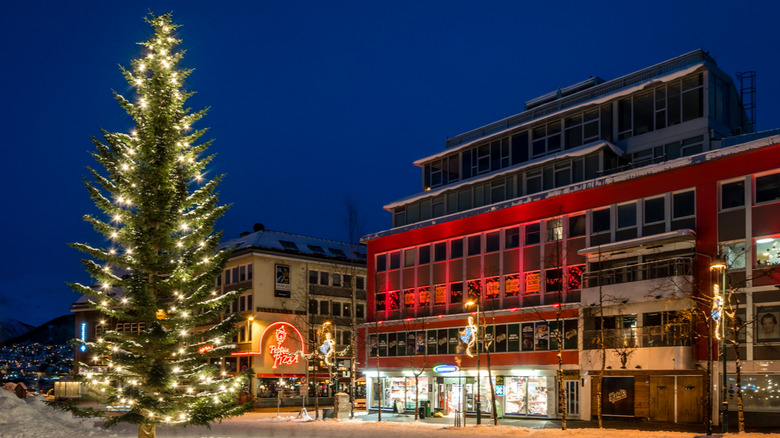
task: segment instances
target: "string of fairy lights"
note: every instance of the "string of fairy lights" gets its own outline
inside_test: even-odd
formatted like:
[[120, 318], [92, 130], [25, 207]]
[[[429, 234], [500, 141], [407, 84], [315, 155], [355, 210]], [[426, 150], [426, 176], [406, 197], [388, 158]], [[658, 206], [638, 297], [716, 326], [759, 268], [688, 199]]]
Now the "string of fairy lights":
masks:
[[[145, 195], [140, 190], [144, 185], [144, 171], [152, 154], [169, 154], [174, 165], [169, 174], [174, 191], [194, 184], [197, 189], [180, 202], [188, 207], [177, 210], [181, 218], [171, 236], [175, 249], [167, 250], [174, 267], [162, 284], [181, 286], [172, 292], [173, 304], [166, 309], [159, 309], [156, 316], [167, 330], [178, 335], [177, 346], [169, 357], [171, 376], [166, 385], [147, 391], [137, 372], [129, 366], [122, 366], [114, 360], [117, 355], [129, 356], [143, 354], [143, 346], [133, 339], [115, 331], [106, 331], [93, 343], [88, 343], [95, 352], [85, 383], [94, 390], [107, 396], [109, 402], [143, 411], [144, 416], [151, 422], [184, 423], [191, 419], [190, 402], [207, 398], [216, 406], [233, 399], [244, 383], [244, 376], [232, 376], [223, 371], [215, 374], [199, 355], [199, 348], [213, 351], [228, 343], [220, 332], [206, 341], [202, 337], [210, 331], [196, 332], [191, 328], [199, 309], [227, 298], [212, 289], [207, 300], [202, 287], [190, 292], [183, 292], [193, 280], [191, 270], [206, 271], [221, 258], [209, 256], [208, 251], [216, 245], [215, 236], [202, 226], [214, 215], [206, 209], [215, 208], [210, 202], [215, 181], [206, 181], [203, 171], [210, 158], [200, 159], [199, 155], [209, 143], [192, 146], [204, 131], [191, 132], [191, 125], [202, 117], [203, 111], [190, 114], [181, 106], [191, 94], [180, 89], [189, 71], [176, 69], [183, 54], [174, 50], [180, 41], [172, 34], [177, 26], [170, 23], [170, 17], [166, 15], [150, 20], [155, 30], [154, 37], [145, 43], [145, 57], [132, 61], [132, 71], [123, 70], [124, 75], [137, 94], [132, 103], [117, 95], [121, 103], [136, 121], [137, 126], [128, 134], [105, 134], [116, 140], [93, 155], [108, 171], [109, 179], [91, 171], [98, 183], [110, 193], [110, 197], [103, 196], [95, 186], [88, 184], [92, 197], [109, 218], [106, 223], [90, 217], [90, 222], [111, 242], [103, 250], [82, 246], [88, 252], [105, 261], [103, 267], [91, 261], [87, 268], [98, 280], [99, 288], [90, 293], [98, 299], [91, 302], [92, 306], [108, 317], [126, 316], [134, 300], [126, 282], [114, 273], [134, 269], [136, 248], [133, 244], [137, 232], [134, 220]], [[149, 124], [159, 110], [175, 121], [172, 132]], [[176, 147], [171, 148], [158, 144], [160, 138]], [[116, 287], [124, 290], [126, 294], [116, 294]], [[99, 322], [105, 328], [106, 319]]]

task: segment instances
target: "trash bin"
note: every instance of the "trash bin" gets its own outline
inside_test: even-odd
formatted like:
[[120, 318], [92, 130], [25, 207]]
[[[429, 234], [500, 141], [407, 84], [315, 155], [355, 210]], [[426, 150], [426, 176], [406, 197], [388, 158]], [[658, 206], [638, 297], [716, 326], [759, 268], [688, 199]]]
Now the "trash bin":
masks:
[[425, 410], [425, 417], [431, 417], [431, 403], [429, 400], [425, 400], [421, 402]]
[[418, 417], [419, 419], [423, 419], [426, 418], [425, 412], [425, 408], [424, 406], [420, 406], [418, 410]]

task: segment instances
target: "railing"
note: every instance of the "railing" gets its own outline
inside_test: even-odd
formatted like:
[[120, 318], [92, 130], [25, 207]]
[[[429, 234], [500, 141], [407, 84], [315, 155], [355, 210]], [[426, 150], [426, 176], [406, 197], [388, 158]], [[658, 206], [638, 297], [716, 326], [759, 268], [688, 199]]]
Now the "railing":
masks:
[[614, 268], [588, 272], [583, 275], [583, 284], [585, 288], [626, 283], [637, 281], [677, 276], [692, 275], [692, 258], [673, 258], [668, 259]]
[[[689, 324], [668, 324], [663, 326], [636, 327], [604, 330], [604, 346], [608, 349], [627, 349], [645, 347], [657, 347], [690, 346], [694, 328]], [[583, 333], [584, 337], [583, 349], [600, 349], [600, 330], [585, 330]]]

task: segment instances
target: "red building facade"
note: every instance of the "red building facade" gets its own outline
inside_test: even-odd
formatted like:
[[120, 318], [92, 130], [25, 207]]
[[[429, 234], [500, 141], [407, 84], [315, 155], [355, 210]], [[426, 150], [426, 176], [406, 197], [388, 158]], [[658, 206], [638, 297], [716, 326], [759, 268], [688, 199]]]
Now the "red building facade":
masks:
[[[490, 414], [494, 404], [503, 415], [558, 417], [559, 392], [566, 396], [568, 416], [589, 419], [595, 408], [596, 381], [604, 385], [604, 414], [649, 418], [660, 421], [701, 422], [706, 416], [706, 374], [708, 341], [718, 363], [716, 340], [707, 337], [706, 318], [691, 318], [711, 306], [716, 275], [708, 268], [717, 255], [727, 259], [727, 292], [744, 326], [736, 335], [746, 377], [756, 382], [745, 406], [757, 410], [774, 408], [762, 401], [772, 387], [768, 376], [780, 374], [773, 352], [780, 343], [770, 331], [759, 331], [760, 320], [780, 307], [774, 264], [780, 264], [775, 244], [780, 235], [780, 140], [771, 133], [741, 135], [747, 128], [733, 83], [705, 53], [696, 51], [612, 81], [591, 80], [527, 102], [525, 112], [450, 139], [444, 152], [414, 162], [423, 169], [423, 191], [384, 207], [393, 213], [393, 228], [363, 238], [368, 246], [368, 323], [360, 329], [367, 347], [359, 353], [368, 381], [368, 406], [375, 408], [414, 408], [417, 398], [448, 414], [476, 412], [480, 393], [482, 414]], [[607, 356], [601, 380], [601, 347]]]

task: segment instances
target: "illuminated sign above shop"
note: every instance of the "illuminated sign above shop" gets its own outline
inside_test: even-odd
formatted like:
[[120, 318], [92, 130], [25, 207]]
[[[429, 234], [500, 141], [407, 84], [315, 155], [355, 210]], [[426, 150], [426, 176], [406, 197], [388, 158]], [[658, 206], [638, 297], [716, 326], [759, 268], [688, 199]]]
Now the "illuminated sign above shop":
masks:
[[452, 373], [459, 371], [460, 369], [458, 366], [454, 365], [447, 364], [443, 364], [441, 365], [437, 365], [432, 368], [434, 372], [441, 374], [445, 374]]
[[[270, 355], [274, 360], [272, 368], [276, 369], [280, 365], [290, 365], [298, 363], [300, 355], [305, 355], [305, 343], [300, 332], [296, 327], [289, 323], [284, 321], [278, 321], [270, 324], [266, 327], [261, 336], [258, 351], [248, 352], [241, 352], [231, 353], [232, 356], [240, 356], [263, 355], [263, 342], [272, 330], [276, 344], [268, 345], [268, 351]], [[297, 345], [295, 350], [290, 350], [287, 345], [296, 342], [288, 340], [288, 335], [293, 333], [297, 336]]]

